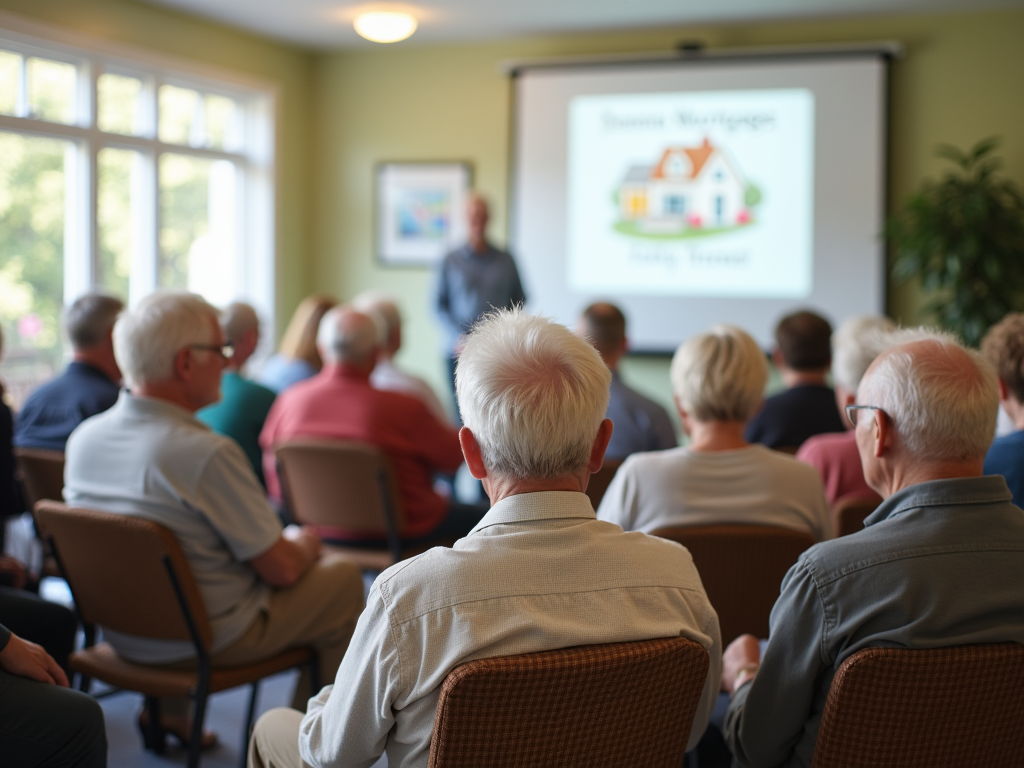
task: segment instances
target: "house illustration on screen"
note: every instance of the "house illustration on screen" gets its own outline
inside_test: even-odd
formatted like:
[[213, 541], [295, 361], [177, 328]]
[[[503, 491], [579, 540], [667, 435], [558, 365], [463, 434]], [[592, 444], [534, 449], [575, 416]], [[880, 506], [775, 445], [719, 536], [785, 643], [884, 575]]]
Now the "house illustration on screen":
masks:
[[617, 197], [622, 221], [632, 232], [668, 235], [703, 229], [726, 229], [751, 223], [751, 205], [756, 204], [760, 193], [748, 183], [736, 165], [721, 148], [714, 145], [706, 138], [696, 147], [672, 146], [665, 149], [656, 164], [631, 166], [619, 188]]

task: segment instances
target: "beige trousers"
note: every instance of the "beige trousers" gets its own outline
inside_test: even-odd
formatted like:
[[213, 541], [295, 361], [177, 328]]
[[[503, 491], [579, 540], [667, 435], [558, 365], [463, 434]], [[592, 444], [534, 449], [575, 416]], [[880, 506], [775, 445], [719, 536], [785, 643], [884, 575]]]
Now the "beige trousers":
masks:
[[277, 708], [269, 711], [259, 718], [254, 728], [248, 751], [248, 768], [310, 768], [300, 757], [298, 745], [300, 725], [303, 714], [295, 709]]
[[[363, 583], [359, 566], [336, 555], [325, 555], [292, 587], [271, 590], [268, 604], [241, 638], [227, 648], [214, 655], [211, 660], [213, 667], [227, 667], [248, 664], [297, 646], [310, 645], [319, 653], [320, 685], [332, 684], [363, 607]], [[292, 706], [304, 712], [308, 699], [319, 691], [312, 691], [308, 670], [304, 666], [294, 693]], [[161, 699], [164, 713], [185, 715], [188, 710], [188, 699]], [[197, 663], [192, 659], [167, 666], [178, 669], [194, 669]]]

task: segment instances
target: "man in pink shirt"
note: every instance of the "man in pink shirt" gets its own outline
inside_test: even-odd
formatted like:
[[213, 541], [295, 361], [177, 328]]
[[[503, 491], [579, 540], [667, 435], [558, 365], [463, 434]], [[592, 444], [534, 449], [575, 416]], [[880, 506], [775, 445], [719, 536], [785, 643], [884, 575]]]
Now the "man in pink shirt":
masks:
[[[856, 316], [845, 321], [833, 335], [833, 380], [837, 403], [841, 414], [847, 405], [855, 403], [857, 390], [866, 370], [877, 356], [892, 346], [889, 335], [896, 325], [888, 318], [876, 316]], [[815, 467], [821, 475], [829, 505], [844, 497], [870, 498], [878, 496], [865, 481], [853, 430], [847, 422], [847, 432], [821, 434], [806, 440], [796, 454], [796, 458]]]
[[[338, 306], [323, 317], [316, 344], [325, 364], [319, 375], [295, 385], [277, 397], [260, 436], [268, 494], [277, 501], [283, 500], [274, 457], [274, 447], [292, 439], [315, 438], [363, 441], [380, 447], [391, 459], [397, 476], [399, 493], [407, 519], [406, 536], [409, 541], [429, 535], [460, 536], [467, 533], [483, 514], [483, 510], [453, 503], [433, 490], [433, 473], [453, 473], [463, 461], [457, 430], [438, 420], [421, 401], [404, 394], [374, 389], [369, 381], [379, 352], [378, 328], [369, 316]], [[331, 537], [352, 542], [360, 537], [336, 530]]]

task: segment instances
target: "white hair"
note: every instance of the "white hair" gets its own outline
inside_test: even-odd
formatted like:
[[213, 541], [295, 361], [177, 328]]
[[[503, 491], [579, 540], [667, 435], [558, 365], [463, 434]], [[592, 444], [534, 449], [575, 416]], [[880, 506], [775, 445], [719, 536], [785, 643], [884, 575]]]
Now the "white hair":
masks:
[[940, 331], [922, 328], [898, 330], [892, 333], [893, 348], [879, 356], [861, 383], [857, 403], [879, 407], [890, 417], [898, 440], [915, 459], [930, 461], [970, 460], [983, 457], [991, 444], [995, 430], [999, 398], [997, 378], [992, 366], [976, 351], [964, 348], [954, 336]]
[[237, 343], [247, 332], [259, 330], [259, 316], [251, 305], [241, 302], [235, 302], [228, 305], [221, 314], [220, 322], [226, 341]]
[[673, 392], [683, 409], [697, 421], [729, 421], [746, 422], [752, 417], [761, 403], [768, 378], [768, 367], [765, 354], [750, 335], [738, 327], [727, 325], [715, 325], [709, 332], [692, 337], [681, 345], [673, 356], [670, 373]]
[[116, 322], [113, 333], [115, 357], [129, 388], [148, 383], [167, 381], [173, 377], [175, 357], [178, 351], [192, 344], [212, 344], [215, 339], [215, 326], [218, 321], [217, 310], [198, 295], [183, 292], [159, 291], [143, 299], [134, 310], [123, 313]]
[[459, 357], [456, 372], [456, 388], [462, 421], [473, 433], [482, 451], [483, 464], [489, 472], [501, 477], [548, 479], [571, 476], [587, 466], [596, 435], [608, 407], [611, 375], [597, 351], [584, 340], [550, 319], [531, 315], [519, 308], [488, 313], [474, 326]]
[[352, 308], [372, 318], [378, 326], [380, 336], [379, 341], [382, 348], [387, 346], [393, 333], [401, 329], [402, 319], [398, 304], [392, 296], [384, 292], [371, 290], [363, 292], [354, 298], [351, 303]]
[[379, 346], [377, 325], [371, 317], [346, 306], [340, 306], [332, 309], [325, 314], [320, 323], [317, 336], [317, 344], [325, 361], [332, 364], [345, 363], [363, 365], [374, 359]]
[[832, 369], [834, 382], [855, 396], [861, 380], [870, 365], [877, 356], [893, 346], [891, 334], [896, 328], [895, 322], [886, 317], [871, 315], [860, 315], [849, 318], [841, 324], [832, 337], [833, 362]]

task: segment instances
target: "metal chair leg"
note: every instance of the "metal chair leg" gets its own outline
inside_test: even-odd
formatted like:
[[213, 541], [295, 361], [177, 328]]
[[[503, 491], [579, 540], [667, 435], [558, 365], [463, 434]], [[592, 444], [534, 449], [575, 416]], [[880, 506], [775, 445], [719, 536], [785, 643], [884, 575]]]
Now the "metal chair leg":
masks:
[[208, 692], [205, 688], [196, 692], [194, 700], [194, 711], [193, 720], [189, 742], [188, 757], [188, 768], [198, 768], [202, 748], [203, 728]]

